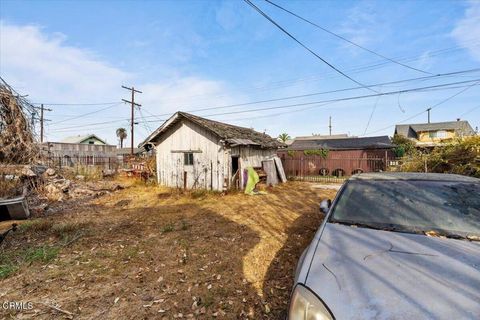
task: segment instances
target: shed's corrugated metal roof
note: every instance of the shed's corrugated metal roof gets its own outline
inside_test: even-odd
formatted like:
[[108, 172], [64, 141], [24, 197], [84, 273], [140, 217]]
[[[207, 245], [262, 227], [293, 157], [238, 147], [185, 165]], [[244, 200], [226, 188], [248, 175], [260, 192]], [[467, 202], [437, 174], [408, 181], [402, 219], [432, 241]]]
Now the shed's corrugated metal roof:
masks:
[[292, 143], [288, 148], [290, 150], [305, 150], [322, 149], [337, 150], [368, 149], [383, 149], [392, 148], [393, 146], [388, 136], [377, 136], [375, 137], [349, 138], [343, 139], [329, 139], [307, 140], [297, 140]]
[[460, 135], [466, 135], [464, 136], [473, 135], [475, 133], [473, 129], [467, 121], [461, 120], [463, 121], [454, 121], [444, 122], [428, 123], [412, 124], [408, 124], [396, 125], [395, 129], [395, 133], [406, 137], [413, 138], [417, 138], [417, 132], [423, 132], [445, 130], [454, 130]]
[[183, 112], [177, 112], [156, 130], [143, 142], [139, 146], [141, 147], [146, 144], [153, 142], [172, 124], [182, 119], [186, 119], [212, 132], [222, 139], [223, 139], [228, 143], [232, 140], [232, 144], [253, 145], [257, 145], [263, 148], [273, 148], [275, 149], [284, 146], [284, 144], [266, 134], [258, 132], [252, 129], [232, 125], [204, 118]]

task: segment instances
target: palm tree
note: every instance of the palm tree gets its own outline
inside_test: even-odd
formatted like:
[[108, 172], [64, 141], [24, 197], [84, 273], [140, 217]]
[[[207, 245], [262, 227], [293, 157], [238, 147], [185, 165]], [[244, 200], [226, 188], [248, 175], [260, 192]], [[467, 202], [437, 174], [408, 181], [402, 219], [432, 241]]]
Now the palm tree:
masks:
[[288, 140], [292, 138], [287, 134], [289, 133], [283, 133], [279, 135], [278, 138], [278, 139], [284, 143], [286, 143], [287, 139]]
[[120, 147], [123, 148], [123, 140], [127, 138], [127, 132], [125, 128], [118, 128], [116, 131], [116, 136], [119, 138], [120, 142]]

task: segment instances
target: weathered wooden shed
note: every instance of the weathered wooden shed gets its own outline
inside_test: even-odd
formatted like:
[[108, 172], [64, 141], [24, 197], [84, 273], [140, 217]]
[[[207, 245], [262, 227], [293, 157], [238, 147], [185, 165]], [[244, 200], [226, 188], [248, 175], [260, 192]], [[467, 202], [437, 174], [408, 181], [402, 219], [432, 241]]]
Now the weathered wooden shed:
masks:
[[159, 184], [167, 186], [193, 189], [198, 188], [214, 190], [223, 190], [237, 186], [243, 188], [246, 178], [243, 171], [248, 167], [262, 167], [262, 161], [274, 157], [278, 148], [283, 147], [282, 143], [266, 134], [257, 132], [252, 129], [241, 127], [207, 119], [183, 112], [177, 112], [156, 130], [143, 142], [139, 146], [147, 149], [154, 148], [156, 156], [157, 178]]

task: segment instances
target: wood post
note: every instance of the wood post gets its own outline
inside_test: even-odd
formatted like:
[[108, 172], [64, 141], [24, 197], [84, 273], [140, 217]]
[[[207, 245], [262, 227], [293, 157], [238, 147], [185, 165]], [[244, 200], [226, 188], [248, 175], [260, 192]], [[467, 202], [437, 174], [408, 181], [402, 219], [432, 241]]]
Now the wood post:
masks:
[[187, 188], [187, 171], [184, 171], [184, 190], [188, 189]]

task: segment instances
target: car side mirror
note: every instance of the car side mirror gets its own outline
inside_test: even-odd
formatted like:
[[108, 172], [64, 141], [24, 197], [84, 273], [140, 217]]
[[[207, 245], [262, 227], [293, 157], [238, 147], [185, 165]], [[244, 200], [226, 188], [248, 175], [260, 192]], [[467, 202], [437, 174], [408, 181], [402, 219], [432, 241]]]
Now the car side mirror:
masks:
[[321, 201], [320, 206], [320, 211], [325, 214], [327, 214], [330, 208], [331, 204], [331, 200], [329, 199], [325, 199]]

